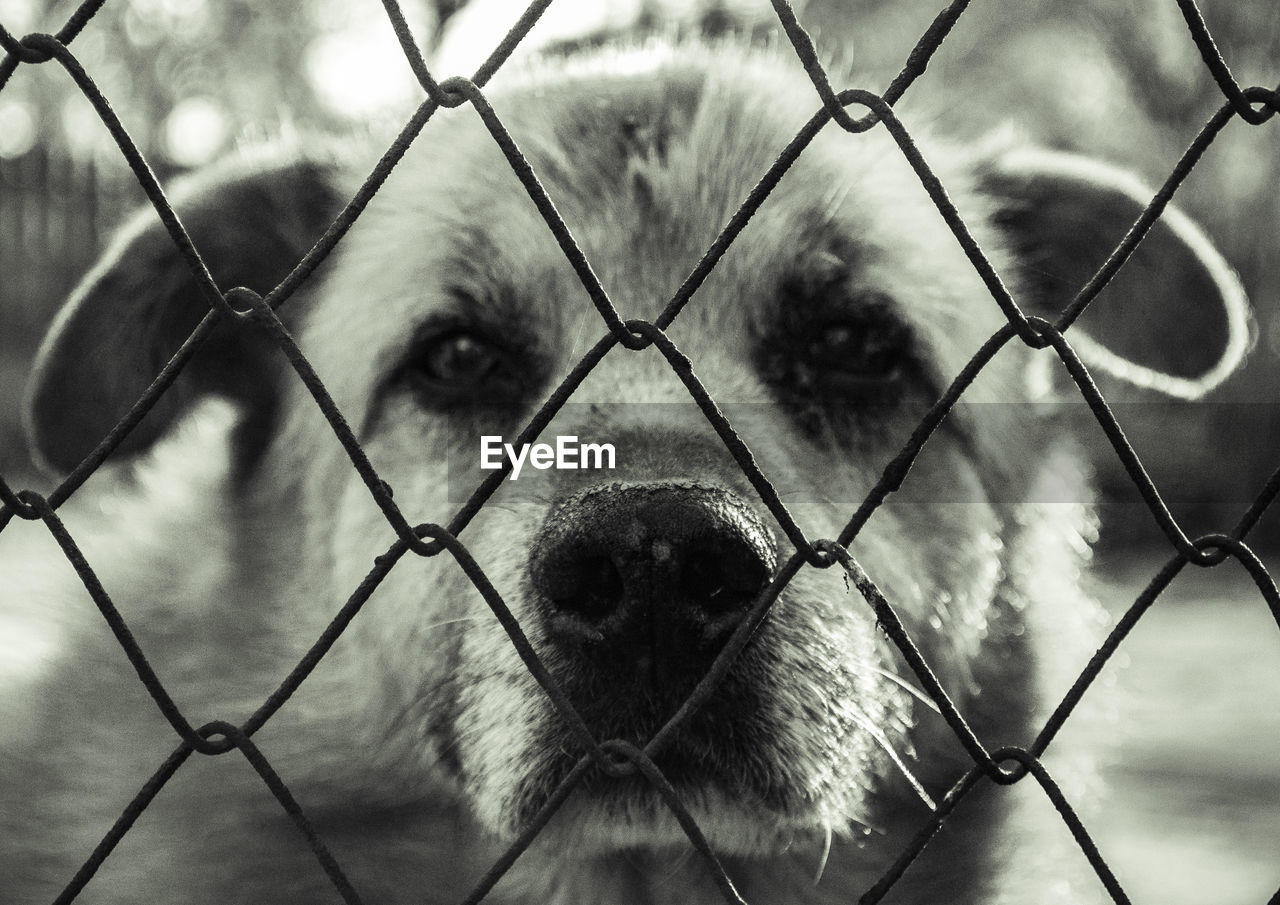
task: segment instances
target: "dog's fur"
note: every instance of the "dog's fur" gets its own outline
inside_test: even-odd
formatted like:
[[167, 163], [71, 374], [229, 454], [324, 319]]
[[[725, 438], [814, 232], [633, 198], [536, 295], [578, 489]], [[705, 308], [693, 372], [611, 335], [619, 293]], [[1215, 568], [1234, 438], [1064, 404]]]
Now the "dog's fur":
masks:
[[[810, 539], [835, 537], [923, 413], [1004, 318], [885, 129], [850, 136], [829, 126], [800, 158], [669, 330]], [[250, 329], [224, 325], [120, 452], [130, 465], [95, 475], [61, 514], [177, 704], [191, 722], [242, 721], [273, 691], [396, 538], [314, 402], [281, 355]], [[440, 111], [323, 267], [281, 312], [410, 523], [446, 522], [479, 479], [478, 434], [513, 434], [606, 328], [473, 110]], [[299, 691], [254, 737], [366, 903], [457, 902], [475, 884], [583, 752], [473, 586], [450, 556], [409, 556], [396, 566]], [[917, 682], [839, 569], [803, 568], [782, 594], [713, 697], [658, 758], [742, 894], [757, 903], [850, 902], [876, 881], [930, 817], [915, 780], [935, 802], [972, 764], [944, 720], [908, 690]], [[922, 453], [900, 494], [877, 511], [851, 550], [894, 607], [947, 691], [987, 746], [1026, 745], [1087, 654], [1098, 617], [1078, 585], [1091, 527], [1085, 482], [1025, 389], [1035, 353], [1015, 341], [998, 354]], [[819, 101], [793, 57], [694, 44], [514, 66], [488, 92], [624, 317], [652, 318]], [[616, 444], [619, 471], [526, 474], [504, 485], [461, 535], [593, 732], [643, 745], [681, 701], [740, 610], [716, 616], [636, 582], [640, 615], [564, 613], [540, 571], [571, 535], [586, 543], [640, 529], [631, 487], [727, 509], [768, 568], [793, 549], [659, 352], [612, 349], [545, 433]], [[1, 537], [5, 651], [0, 768], [0, 903], [51, 900], [178, 741], [43, 526], [14, 520]], [[81, 895], [84, 902], [330, 902], [336, 895], [302, 838], [245, 760], [193, 756], [157, 796]], [[35, 376], [31, 428], [45, 458], [70, 469], [122, 413], [208, 306], [168, 237], [150, 213], [129, 225], [56, 324]], [[1138, 213], [1138, 191], [1108, 167], [1010, 147], [958, 148], [922, 138], [924, 153], [1018, 299], [1037, 313], [1060, 309]], [[488, 898], [497, 903], [712, 903], [720, 894], [673, 816], [645, 786], [592, 774]], [[176, 207], [221, 285], [269, 290], [322, 232], [371, 164], [357, 149], [274, 148], [246, 154], [174, 192]], [[1087, 902], [1101, 888], [1054, 815], [1018, 846], [1017, 801], [1047, 811], [1027, 785], [1013, 792], [985, 786], [965, 802], [895, 889], [892, 902]], [[1129, 306], [1105, 338], [1139, 354], [1152, 330], [1201, 329], [1221, 262], [1184, 230], [1158, 229], [1118, 278], [1111, 302]], [[1133, 313], [1147, 298], [1185, 316], [1157, 324]], [[635, 616], [654, 637], [638, 640], [608, 620]], [[477, 381], [454, 379], [481, 346]]]

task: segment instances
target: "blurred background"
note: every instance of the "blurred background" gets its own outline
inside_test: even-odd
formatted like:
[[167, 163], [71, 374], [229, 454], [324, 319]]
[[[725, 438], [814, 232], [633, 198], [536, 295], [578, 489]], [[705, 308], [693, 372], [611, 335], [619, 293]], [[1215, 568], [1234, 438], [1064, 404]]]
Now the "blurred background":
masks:
[[[235, 146], [295, 129], [338, 130], [401, 120], [420, 95], [377, 0], [312, 0], [265, 4], [244, 0], [108, 0], [72, 47], [163, 180], [211, 161]], [[949, 132], [977, 136], [1007, 122], [1049, 146], [1080, 150], [1129, 165], [1157, 185], [1223, 99], [1200, 58], [1174, 0], [1017, 1], [972, 4], [905, 103], [934, 105], [933, 114]], [[1219, 244], [1248, 287], [1259, 316], [1258, 343], [1246, 369], [1210, 401], [1191, 406], [1150, 403], [1122, 410], [1123, 424], [1189, 534], [1226, 528], [1279, 462], [1280, 406], [1272, 405], [1280, 378], [1280, 277], [1275, 230], [1280, 227], [1279, 154], [1274, 125], [1252, 128], [1236, 121], [1217, 140], [1177, 197]], [[107, 229], [144, 198], [107, 133], [64, 71], [53, 64], [21, 67], [0, 93], [0, 372], [0, 464], [8, 473], [29, 468], [15, 419], [20, 382], [51, 312], [97, 254]], [[556, 0], [525, 46], [564, 45], [655, 30], [745, 31], [764, 41], [780, 32], [767, 0]], [[794, 5], [828, 62], [849, 64], [868, 75], [866, 87], [883, 88], [943, 4], [937, 0], [801, 0]], [[524, 8], [523, 0], [403, 0], [401, 6], [439, 76], [470, 72]], [[1280, 6], [1272, 0], [1203, 0], [1204, 15], [1240, 83], [1274, 85], [1280, 68]], [[1110, 508], [1104, 531], [1127, 546], [1161, 542], [1115, 457], [1100, 446], [1096, 463]], [[0, 21], [12, 34], [57, 30], [76, 6], [68, 0], [0, 0]], [[1276, 543], [1280, 520], [1273, 512], [1259, 526], [1254, 543]], [[1101, 435], [1085, 420], [1080, 434], [1091, 443]]]
[[[1097, 834], [1134, 901], [1228, 905], [1267, 902], [1280, 880], [1280, 631], [1241, 569], [1230, 563], [1208, 574], [1183, 575], [1138, 628], [1120, 657], [1130, 665], [1116, 681], [1126, 708], [1112, 772], [1114, 794]], [[114, 107], [163, 182], [234, 148], [292, 130], [359, 130], [377, 122], [394, 129], [421, 97], [377, 0], [316, 0], [263, 3], [252, 0], [108, 0], [71, 48]], [[1009, 121], [1037, 142], [1113, 159], [1158, 185], [1223, 98], [1199, 56], [1175, 0], [988, 0], [966, 12], [904, 104], [935, 96], [933, 115], [951, 133], [978, 136]], [[1178, 202], [1205, 226], [1248, 287], [1258, 321], [1257, 343], [1246, 367], [1209, 401], [1174, 405], [1150, 400], [1118, 410], [1123, 425], [1184, 528], [1192, 535], [1229, 528], [1280, 462], [1280, 139], [1276, 121], [1257, 129], [1235, 121], [1219, 137], [1178, 194]], [[26, 456], [17, 416], [23, 378], [51, 314], [95, 257], [121, 213], [144, 202], [142, 193], [90, 106], [60, 67], [21, 65], [0, 92], [0, 472], [12, 486], [48, 487]], [[767, 0], [556, 0], [527, 45], [547, 48], [652, 31], [740, 32], [768, 41], [780, 31]], [[794, 6], [827, 62], [844, 62], [869, 75], [862, 86], [881, 90], [943, 5], [942, 0], [795, 0]], [[1168, 553], [1168, 546], [1087, 415], [1079, 423], [1104, 491], [1100, 597], [1113, 613], [1123, 612]], [[520, 0], [400, 0], [437, 77], [469, 73], [523, 10]], [[1280, 79], [1280, 5], [1273, 0], [1201, 0], [1202, 13], [1240, 84], [1275, 86]], [[77, 5], [65, 0], [0, 0], [0, 23], [13, 35], [58, 30]], [[1271, 566], [1280, 565], [1280, 507], [1272, 507], [1249, 541]]]

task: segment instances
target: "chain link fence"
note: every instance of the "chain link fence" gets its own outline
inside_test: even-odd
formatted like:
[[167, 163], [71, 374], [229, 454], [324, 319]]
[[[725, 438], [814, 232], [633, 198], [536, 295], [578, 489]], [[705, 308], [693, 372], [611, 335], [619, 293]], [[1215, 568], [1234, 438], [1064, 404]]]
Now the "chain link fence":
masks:
[[[534, 1], [471, 78], [434, 79], [395, 0], [382, 3], [426, 98], [335, 221], [282, 282], [264, 296], [241, 287], [224, 291], [216, 286], [143, 156], [72, 48], [106, 0], [90, 0], [79, 7], [58, 33], [16, 37], [0, 26], [0, 91], [20, 65], [61, 65], [97, 111], [211, 303], [210, 311], [130, 411], [49, 495], [14, 490], [0, 477], [0, 532], [14, 519], [42, 520], [74, 568], [161, 712], [181, 740], [66, 886], [58, 902], [73, 901], [153, 799], [192, 755], [215, 756], [238, 750], [292, 820], [345, 902], [362, 900], [292, 794], [252, 739], [309, 675], [386, 576], [406, 554], [452, 557], [470, 579], [586, 753], [512, 845], [477, 883], [465, 902], [480, 902], [531, 843], [592, 768], [613, 776], [641, 774], [666, 803], [712, 872], [726, 902], [742, 901], [711, 846], [653, 758], [683, 720], [714, 694], [735, 658], [787, 584], [803, 566], [844, 569], [972, 759], [972, 766], [938, 804], [931, 818], [861, 901], [870, 904], [884, 897], [971, 792], [984, 783], [1006, 786], [1031, 780], [1043, 789], [1115, 903], [1130, 901], [1075, 811], [1040, 759], [1125, 638], [1174, 578], [1187, 566], [1210, 567], [1234, 557], [1247, 571], [1280, 626], [1280, 591], [1246, 540], [1280, 489], [1278, 469], [1228, 532], [1189, 537], [1169, 511], [1067, 336], [1068, 329], [1140, 243], [1198, 160], [1224, 127], [1264, 126], [1280, 108], [1280, 91], [1237, 84], [1193, 0], [1176, 0], [1187, 27], [1224, 98], [1113, 254], [1054, 322], [1026, 315], [1007, 291], [893, 110], [968, 7], [967, 0], [953, 2], [937, 16], [884, 93], [833, 88], [810, 40], [786, 0], [774, 0], [772, 9], [814, 87], [815, 114], [770, 167], [657, 319], [623, 321], [517, 144], [485, 97], [484, 88], [552, 1]], [[533, 443], [595, 365], [617, 344], [635, 351], [656, 345], [795, 547], [688, 700], [647, 746], [595, 738], [536, 654], [510, 609], [459, 536], [507, 476], [510, 464], [486, 478], [448, 524], [409, 524], [322, 383], [275, 313], [338, 244], [414, 140], [440, 108], [472, 106], [513, 168], [609, 329], [527, 424], [514, 445]], [[218, 720], [194, 727], [171, 698], [57, 512], [161, 397], [212, 330], [225, 320], [270, 337], [312, 395], [398, 539], [352, 593], [338, 616], [274, 693], [240, 726]], [[948, 387], [836, 538], [809, 538], [789, 514], [774, 487], [665, 332], [790, 166], [820, 130], [830, 127], [857, 134], [874, 128], [888, 129], [1007, 319]], [[987, 750], [942, 688], [889, 601], [848, 551], [872, 514], [902, 483], [913, 461], [977, 375], [1001, 348], [1013, 342], [1055, 350], [1169, 542], [1171, 556], [1116, 625], [1030, 745]]]

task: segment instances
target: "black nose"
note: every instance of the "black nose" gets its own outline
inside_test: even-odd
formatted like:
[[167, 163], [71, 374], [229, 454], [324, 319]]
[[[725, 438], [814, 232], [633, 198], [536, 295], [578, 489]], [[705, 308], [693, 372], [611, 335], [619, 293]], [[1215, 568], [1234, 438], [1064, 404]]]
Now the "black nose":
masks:
[[534, 542], [530, 568], [533, 589], [546, 605], [552, 634], [563, 642], [579, 642], [611, 658], [624, 657], [632, 665], [646, 665], [657, 674], [705, 663], [716, 651], [769, 581], [776, 566], [777, 550], [772, 535], [741, 497], [721, 488], [691, 483], [657, 482], [603, 485], [577, 494], [550, 514]]

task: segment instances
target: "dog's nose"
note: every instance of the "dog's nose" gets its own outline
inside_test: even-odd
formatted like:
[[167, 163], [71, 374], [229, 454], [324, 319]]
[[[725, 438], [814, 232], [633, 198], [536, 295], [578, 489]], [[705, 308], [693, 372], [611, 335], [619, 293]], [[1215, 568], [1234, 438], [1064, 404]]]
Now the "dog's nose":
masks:
[[599, 486], [575, 495], [550, 515], [534, 542], [529, 569], [534, 590], [549, 608], [551, 631], [563, 640], [574, 639], [636, 661], [675, 666], [694, 655], [699, 662], [715, 651], [769, 581], [776, 567], [777, 551], [773, 536], [742, 498], [722, 488], [694, 483], [653, 482]]

